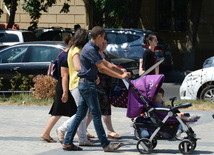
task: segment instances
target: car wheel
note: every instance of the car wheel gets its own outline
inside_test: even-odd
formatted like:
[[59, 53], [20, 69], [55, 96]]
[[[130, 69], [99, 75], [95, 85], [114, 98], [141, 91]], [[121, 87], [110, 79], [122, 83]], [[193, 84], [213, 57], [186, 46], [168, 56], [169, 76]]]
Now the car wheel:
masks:
[[200, 95], [200, 99], [210, 101], [214, 101], [214, 85], [210, 85], [206, 87], [202, 90], [202, 91]]

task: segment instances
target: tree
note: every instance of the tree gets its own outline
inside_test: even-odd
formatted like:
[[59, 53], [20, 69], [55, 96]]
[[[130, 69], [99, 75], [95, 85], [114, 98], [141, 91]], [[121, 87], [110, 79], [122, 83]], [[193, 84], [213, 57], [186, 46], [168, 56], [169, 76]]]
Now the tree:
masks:
[[[7, 27], [8, 28], [12, 28], [14, 23], [16, 8], [17, 10], [17, 3], [18, 5], [17, 1], [19, 0], [5, 0], [3, 1], [5, 5], [9, 8], [10, 12], [10, 16], [9, 21]], [[0, 9], [0, 17], [3, 13], [3, 10]]]
[[[90, 2], [91, 5], [92, 3], [94, 8], [93, 11], [87, 11], [93, 13], [93, 16], [92, 21], [93, 25], [98, 25], [108, 27], [129, 27], [136, 28], [138, 25], [138, 23], [140, 15], [141, 0], [91, 0], [94, 2]], [[88, 0], [88, 2], [91, 1], [89, 0]], [[88, 9], [90, 9], [89, 6]]]
[[186, 50], [184, 54], [184, 69], [193, 70], [195, 65], [195, 51], [196, 41], [198, 29], [199, 22], [201, 14], [201, 12], [202, 0], [191, 0], [190, 3], [190, 16], [188, 23], [188, 29], [186, 37]]
[[129, 0], [127, 1], [126, 12], [127, 12], [123, 18], [123, 27], [126, 28], [137, 28], [138, 26], [138, 24], [140, 16], [140, 12], [142, 0]]
[[[30, 24], [33, 29], [37, 27], [38, 21], [38, 20], [41, 16], [41, 13], [42, 11], [47, 12], [48, 7], [52, 7], [52, 5], [56, 3], [56, 0], [25, 0], [23, 5], [23, 9], [27, 12], [28, 12], [32, 20]], [[10, 11], [10, 15], [8, 24], [7, 28], [12, 28], [13, 24], [14, 24], [15, 14], [17, 9], [17, 5], [19, 0], [3, 0], [4, 4], [8, 7]], [[65, 13], [69, 12], [69, 7], [70, 7], [68, 3], [71, 0], [66, 0], [66, 1], [63, 6], [60, 12], [60, 13], [64, 12]], [[0, 17], [3, 13], [3, 10], [0, 9]]]
[[[56, 4], [56, 0], [25, 0], [23, 5], [23, 9], [27, 12], [28, 12], [32, 20], [30, 24], [33, 29], [37, 28], [38, 23], [38, 19], [41, 17], [41, 13], [42, 11], [47, 12], [47, 10], [50, 6], [51, 8], [53, 4]], [[66, 0], [66, 1], [63, 6], [60, 12], [60, 13], [65, 12], [63, 13], [68, 13], [69, 11], [69, 7], [70, 7], [68, 3], [71, 0]]]

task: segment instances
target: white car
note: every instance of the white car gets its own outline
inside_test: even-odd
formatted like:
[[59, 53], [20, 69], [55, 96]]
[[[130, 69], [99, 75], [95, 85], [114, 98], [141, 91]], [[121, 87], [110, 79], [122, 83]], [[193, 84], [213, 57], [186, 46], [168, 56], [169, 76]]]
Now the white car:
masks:
[[13, 29], [15, 30], [0, 30], [0, 45], [8, 46], [13, 45], [19, 43], [34, 41], [38, 40], [37, 39], [34, 33], [30, 31], [26, 30], [19, 30]]
[[209, 58], [208, 58], [204, 61], [203, 66], [203, 68], [211, 67], [214, 66], [214, 56]]
[[180, 88], [180, 99], [185, 100], [197, 100], [195, 99], [209, 100], [214, 101], [214, 67], [208, 67], [210, 68], [205, 68], [194, 71], [188, 74], [185, 78]]

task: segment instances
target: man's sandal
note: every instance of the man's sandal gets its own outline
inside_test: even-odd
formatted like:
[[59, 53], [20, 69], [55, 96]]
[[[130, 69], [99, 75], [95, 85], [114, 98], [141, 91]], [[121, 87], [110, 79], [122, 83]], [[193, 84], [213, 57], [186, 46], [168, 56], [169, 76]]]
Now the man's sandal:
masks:
[[120, 148], [121, 147], [121, 143], [116, 144], [118, 145], [114, 144], [111, 144], [111, 143], [106, 147], [104, 148], [104, 152], [112, 152]]
[[63, 147], [63, 150], [68, 151], [82, 151], [83, 149], [74, 145], [73, 143], [70, 147]]

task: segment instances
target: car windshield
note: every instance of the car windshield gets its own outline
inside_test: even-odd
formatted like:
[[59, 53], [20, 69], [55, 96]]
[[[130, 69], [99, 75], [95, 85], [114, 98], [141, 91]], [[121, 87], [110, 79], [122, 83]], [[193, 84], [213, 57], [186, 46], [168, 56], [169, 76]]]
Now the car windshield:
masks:
[[211, 67], [213, 62], [213, 60], [209, 59], [207, 61], [206, 59], [203, 65], [203, 68]]
[[1, 33], [0, 34], [0, 40], [1, 44], [3, 42], [19, 42], [19, 39], [17, 35], [15, 34]]

